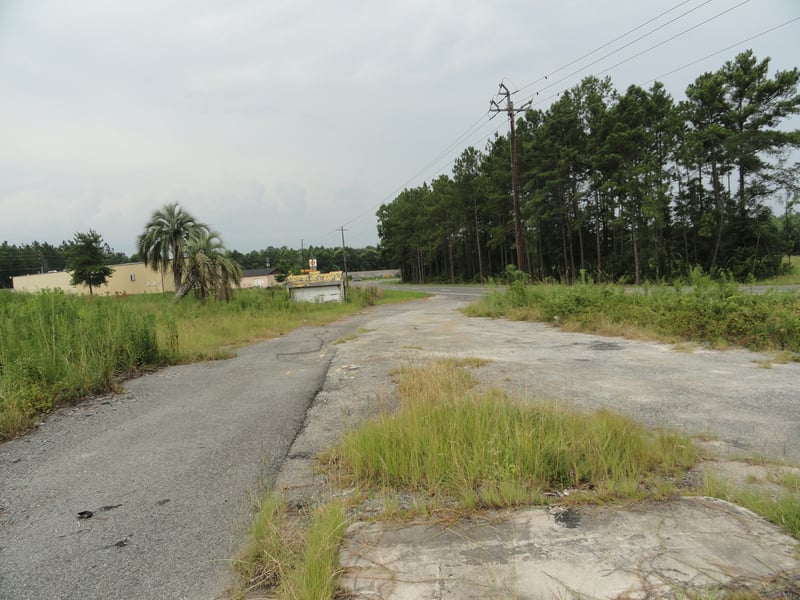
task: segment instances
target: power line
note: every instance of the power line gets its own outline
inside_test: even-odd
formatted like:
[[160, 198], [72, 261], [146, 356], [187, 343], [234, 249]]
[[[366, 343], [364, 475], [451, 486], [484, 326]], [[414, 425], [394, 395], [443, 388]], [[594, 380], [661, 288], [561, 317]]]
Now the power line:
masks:
[[[472, 125], [457, 139], [399, 187], [374, 206], [374, 208], [395, 197], [399, 192], [425, 172], [443, 156], [449, 153], [462, 139], [470, 134], [486, 117], [485, 114]], [[713, 0], [706, 0], [693, 8], [682, 13], [674, 18], [608, 54], [540, 90], [543, 91], [559, 83], [652, 34], [666, 26], [710, 3]], [[692, 0], [685, 0], [672, 8], [653, 17], [636, 27], [606, 43], [589, 53], [570, 62], [551, 73], [556, 73], [574, 64], [638, 30], [686, 4]], [[705, 24], [751, 1], [752, 0], [743, 0], [742, 2], [715, 15], [625, 60], [618, 63], [604, 72], [631, 60], [647, 52]], [[360, 215], [345, 224], [350, 224], [360, 219], [364, 215]], [[535, 82], [524, 86], [520, 90], [532, 86]], [[547, 75], [537, 80], [547, 79]], [[484, 140], [489, 138], [484, 136]]]
[[[736, 5], [718, 13], [646, 49], [641, 51], [626, 59], [617, 63], [606, 69], [594, 75], [599, 75], [605, 73], [642, 55], [708, 23], [750, 2], [752, 0], [744, 0]], [[581, 68], [574, 71], [555, 82], [537, 91], [532, 97], [564, 81], [615, 54], [663, 27], [662, 25], [651, 32], [640, 37], [614, 51], [609, 53]], [[706, 0], [706, 2], [686, 13], [691, 12], [712, 0]], [[681, 17], [677, 17], [663, 26], [669, 24]]]
[[[473, 133], [478, 128], [482, 126], [484, 119], [488, 123], [487, 114], [483, 115], [471, 125], [449, 145], [432, 159], [423, 167], [392, 192], [379, 202], [373, 205], [373, 209], [379, 206], [395, 196], [429, 169], [434, 164], [449, 153], [461, 143], [461, 141]], [[346, 222], [345, 226], [361, 218], [359, 216], [350, 221]]]
[[742, 44], [746, 43], [800, 20], [800, 15], [785, 22], [770, 28], [752, 36], [693, 61], [647, 81], [640, 85], [646, 85], [669, 76], [677, 72], [713, 57], [717, 55], [732, 49]]
[[715, 19], [751, 1], [752, 0], [744, 0], [736, 5], [701, 22], [690, 28], [680, 32], [618, 63], [598, 73], [598, 75], [605, 73], [640, 56], [677, 38], [705, 24], [710, 21]]
[[[605, 69], [594, 74], [595, 76], [604, 74], [628, 62], [689, 32], [751, 1], [745, 0], [744, 1], [717, 14], [656, 44], [629, 57]], [[671, 74], [686, 67], [728, 50], [798, 20], [800, 17], [795, 18], [731, 45], [676, 69], [666, 74]], [[532, 105], [540, 105], [562, 94], [565, 90], [563, 89], [543, 99], [536, 100]], [[650, 80], [647, 83], [654, 81], [666, 75], [663, 75]]]
[[[573, 65], [624, 38], [645, 26], [667, 14], [686, 4], [693, 0], [685, 0], [674, 7], [655, 16], [634, 28], [576, 59], [541, 77], [535, 81], [520, 87], [519, 92], [549, 78], [551, 76]], [[590, 64], [558, 81], [554, 85], [596, 63], [612, 55], [650, 35], [707, 4], [713, 0], [706, 0], [705, 2], [687, 11], [667, 22], [628, 43]]]
[[[395, 198], [397, 194], [430, 170], [440, 160], [448, 157], [454, 148], [488, 124], [493, 117], [484, 114], [452, 142], [399, 187], [368, 209], [344, 224], [350, 225], [358, 221], [382, 204]], [[549, 81], [548, 77], [573, 65], [637, 31], [649, 24], [687, 4], [692, 0], [685, 0], [675, 6], [651, 18], [634, 28], [576, 59], [571, 61], [533, 82], [525, 85], [511, 94], [518, 92], [544, 80]], [[653, 45], [595, 74], [599, 75], [610, 71], [682, 36], [750, 2], [750, 0], [745, 0], [724, 10]], [[636, 43], [711, 2], [712, 0], [706, 1], [642, 35], [600, 58], [541, 89], [535, 94], [527, 97], [532, 100], [542, 91], [546, 90]], [[800, 16], [789, 20], [670, 71], [645, 83], [650, 83], [760, 37], [800, 20]], [[564, 90], [542, 99], [537, 99], [532, 105], [539, 105], [561, 94]], [[481, 134], [480, 140], [487, 140], [501, 129], [502, 123], [487, 135]], [[475, 146], [478, 142], [472, 142], [468, 146]]]

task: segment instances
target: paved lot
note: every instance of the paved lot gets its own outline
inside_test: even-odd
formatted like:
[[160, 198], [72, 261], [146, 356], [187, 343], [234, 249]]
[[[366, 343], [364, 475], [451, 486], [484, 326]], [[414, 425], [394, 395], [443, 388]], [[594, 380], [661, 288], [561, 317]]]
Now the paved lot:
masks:
[[[481, 357], [492, 361], [477, 371], [482, 379], [526, 397], [544, 396], [582, 407], [610, 406], [649, 424], [716, 436], [719, 453], [766, 456], [800, 463], [800, 405], [796, 388], [799, 364], [759, 366], [766, 357], [742, 351], [683, 353], [663, 345], [561, 332], [546, 325], [466, 318], [456, 310], [480, 292], [444, 289], [431, 300], [374, 308], [334, 326], [299, 331], [280, 340], [243, 349], [233, 360], [172, 368], [126, 383], [127, 392], [62, 411], [30, 435], [0, 446], [0, 598], [207, 599], [223, 595], [230, 571], [228, 561], [240, 544], [249, 521], [250, 499], [280, 471], [277, 484], [299, 505], [323, 499], [330, 490], [312, 469], [314, 454], [334, 444], [345, 430], [396, 402], [390, 371], [403, 364], [423, 364], [437, 357]], [[539, 593], [567, 597], [576, 589], [604, 598], [654, 578], [749, 575], [799, 568], [795, 542], [746, 512], [717, 503], [687, 501], [675, 506], [638, 507], [632, 512], [583, 512], [566, 520], [544, 510], [487, 515], [484, 520], [444, 526], [423, 522], [401, 529], [394, 524], [354, 525], [341, 557], [355, 598], [543, 597]], [[366, 556], [383, 570], [372, 572], [360, 561]], [[535, 588], [533, 583], [547, 580], [556, 587]], [[340, 344], [332, 343], [356, 331], [358, 336]], [[696, 536], [685, 538], [677, 523]]]
[[[611, 407], [647, 424], [717, 437], [713, 445], [722, 456], [759, 455], [800, 463], [800, 403], [797, 388], [800, 366], [796, 363], [763, 368], [765, 356], [743, 351], [712, 351], [676, 352], [671, 346], [564, 332], [542, 324], [466, 318], [457, 309], [472, 299], [457, 290], [442, 290], [442, 294], [429, 300], [398, 306], [381, 307], [359, 318], [359, 337], [339, 346], [322, 389], [280, 475], [278, 483], [298, 505], [326, 498], [325, 480], [313, 471], [313, 455], [336, 442], [343, 430], [394, 404], [394, 388], [388, 372], [403, 364], [423, 364], [437, 357], [480, 357], [492, 361], [475, 372], [481, 380], [527, 398], [546, 397], [584, 408]], [[566, 598], [575, 597], [608, 598], [654, 586], [687, 583], [700, 585], [737, 578], [759, 578], [781, 572], [800, 572], [796, 541], [745, 510], [717, 501], [689, 499], [674, 503], [603, 509], [581, 509], [570, 519], [559, 518], [558, 509], [488, 513], [481, 518], [454, 523], [359, 523], [352, 525], [340, 559], [345, 569], [344, 585], [355, 598]]]
[[52, 414], [41, 427], [22, 438], [0, 445], [0, 597], [4, 600], [76, 599], [205, 600], [221, 596], [229, 583], [230, 561], [241, 544], [250, 521], [252, 501], [272, 480], [305, 417], [306, 411], [323, 381], [331, 355], [328, 343], [347, 333], [344, 325], [302, 330], [280, 339], [244, 349], [232, 360], [173, 367], [125, 383], [126, 393], [92, 401]]

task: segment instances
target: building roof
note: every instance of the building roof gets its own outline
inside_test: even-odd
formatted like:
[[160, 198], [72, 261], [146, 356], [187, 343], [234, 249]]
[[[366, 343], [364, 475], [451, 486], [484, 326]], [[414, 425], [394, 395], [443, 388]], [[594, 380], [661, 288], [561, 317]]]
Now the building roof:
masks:
[[250, 269], [242, 271], [242, 277], [254, 277], [274, 275], [278, 272], [276, 268], [263, 268], [259, 269]]

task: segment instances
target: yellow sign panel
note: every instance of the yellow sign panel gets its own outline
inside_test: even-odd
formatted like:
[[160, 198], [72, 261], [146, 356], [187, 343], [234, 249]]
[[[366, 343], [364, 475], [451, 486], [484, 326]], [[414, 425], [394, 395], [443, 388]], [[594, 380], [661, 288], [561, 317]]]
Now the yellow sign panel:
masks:
[[299, 275], [288, 275], [287, 282], [289, 287], [303, 287], [311, 285], [322, 285], [326, 284], [335, 285], [341, 284], [343, 277], [343, 271], [332, 271], [334, 272], [324, 273], [312, 272]]

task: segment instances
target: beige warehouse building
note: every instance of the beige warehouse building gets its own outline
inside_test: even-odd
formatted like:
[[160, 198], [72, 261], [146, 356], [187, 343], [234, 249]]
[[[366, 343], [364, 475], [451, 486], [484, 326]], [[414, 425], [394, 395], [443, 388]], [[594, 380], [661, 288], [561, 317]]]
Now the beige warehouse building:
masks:
[[[165, 272], [152, 269], [141, 262], [112, 265], [113, 272], [106, 285], [93, 287], [94, 295], [125, 295], [151, 293], [175, 292], [172, 273], [169, 269]], [[85, 285], [74, 286], [70, 284], [71, 275], [64, 271], [18, 276], [13, 277], [13, 289], [18, 292], [36, 293], [48, 289], [60, 289], [66, 293], [78, 295], [89, 295], [89, 288]]]

